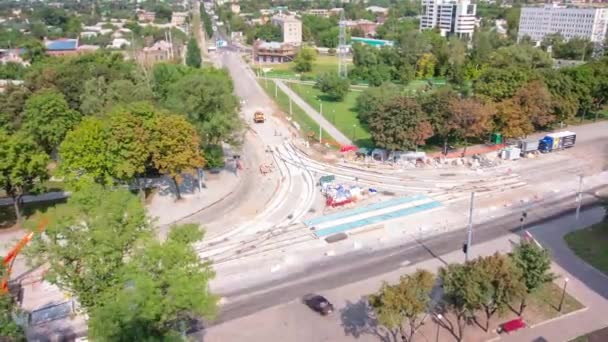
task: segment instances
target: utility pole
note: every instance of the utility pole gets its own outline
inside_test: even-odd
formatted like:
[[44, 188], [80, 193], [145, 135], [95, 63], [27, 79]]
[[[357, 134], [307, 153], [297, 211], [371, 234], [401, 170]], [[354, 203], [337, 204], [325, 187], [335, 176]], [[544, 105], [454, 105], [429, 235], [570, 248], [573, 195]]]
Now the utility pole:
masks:
[[470, 202], [469, 219], [467, 231], [467, 241], [463, 248], [465, 255], [465, 262], [469, 261], [469, 255], [470, 249], [472, 242], [472, 233], [473, 221], [474, 199], [474, 192], [472, 192], [471, 195]]
[[338, 56], [338, 73], [341, 78], [347, 78], [347, 63], [346, 59], [347, 55], [346, 34], [346, 21], [344, 15], [344, 9], [342, 9], [339, 24], [339, 33]]
[[275, 98], [279, 97], [278, 96], [277, 84], [275, 80]]
[[292, 113], [292, 100], [290, 96], [289, 98], [289, 108], [290, 116], [294, 115]]
[[323, 126], [319, 125], [319, 142], [321, 145], [322, 141], [322, 127]]
[[582, 203], [582, 191], [583, 175], [579, 175], [579, 185], [576, 199], [577, 203], [576, 215], [575, 216], [576, 220], [578, 220], [579, 219], [580, 211]]

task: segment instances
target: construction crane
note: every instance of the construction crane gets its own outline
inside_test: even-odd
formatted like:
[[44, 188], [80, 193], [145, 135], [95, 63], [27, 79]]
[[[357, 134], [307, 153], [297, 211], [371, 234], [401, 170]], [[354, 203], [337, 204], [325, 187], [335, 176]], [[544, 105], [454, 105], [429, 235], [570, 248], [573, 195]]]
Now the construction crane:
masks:
[[[35, 232], [30, 232], [23, 237], [8, 253], [4, 258], [2, 265], [5, 271], [1, 278], [0, 285], [0, 295], [7, 294], [9, 289], [8, 285], [13, 265], [18, 255], [23, 248], [33, 239]], [[37, 226], [37, 233], [41, 233], [46, 228], [48, 223], [48, 219], [44, 215]]]

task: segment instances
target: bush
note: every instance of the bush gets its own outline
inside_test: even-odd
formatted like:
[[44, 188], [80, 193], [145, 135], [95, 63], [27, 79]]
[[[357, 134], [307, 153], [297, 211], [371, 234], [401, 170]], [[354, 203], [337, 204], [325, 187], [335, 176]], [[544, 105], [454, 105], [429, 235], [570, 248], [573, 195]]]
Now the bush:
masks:
[[328, 51], [328, 55], [332, 56], [336, 55], [336, 49], [332, 48], [331, 47]]
[[204, 156], [206, 160], [206, 168], [211, 169], [224, 167], [225, 163], [224, 160], [224, 156], [222, 147], [218, 145], [209, 145], [204, 148]]

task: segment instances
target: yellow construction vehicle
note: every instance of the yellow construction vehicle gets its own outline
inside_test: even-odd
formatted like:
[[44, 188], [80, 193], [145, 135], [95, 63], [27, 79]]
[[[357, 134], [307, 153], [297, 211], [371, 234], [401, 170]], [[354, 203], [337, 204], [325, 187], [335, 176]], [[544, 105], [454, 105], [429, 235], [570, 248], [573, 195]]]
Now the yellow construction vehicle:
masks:
[[260, 111], [255, 111], [253, 119], [254, 123], [263, 123], [265, 122], [265, 118], [264, 113], [263, 113]]

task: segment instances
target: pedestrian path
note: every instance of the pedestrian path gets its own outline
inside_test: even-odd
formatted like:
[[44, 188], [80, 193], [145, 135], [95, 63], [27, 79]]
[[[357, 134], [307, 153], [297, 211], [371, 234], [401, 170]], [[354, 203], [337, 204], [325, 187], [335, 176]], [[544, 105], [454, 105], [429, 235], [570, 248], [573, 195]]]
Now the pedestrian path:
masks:
[[275, 79], [274, 81], [279, 88], [288, 96], [300, 107], [332, 137], [341, 145], [353, 145], [353, 142], [319, 113], [314, 109], [282, 81]]
[[424, 195], [416, 195], [414, 196], [402, 197], [352, 209], [342, 211], [332, 214], [311, 219], [304, 222], [307, 226], [314, 229], [316, 237], [322, 237], [355, 229], [414, 214], [433, 209], [442, 205], [438, 202]]

